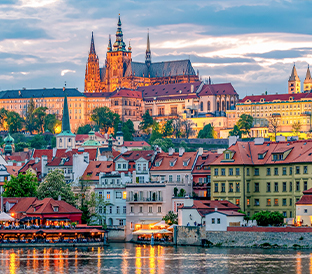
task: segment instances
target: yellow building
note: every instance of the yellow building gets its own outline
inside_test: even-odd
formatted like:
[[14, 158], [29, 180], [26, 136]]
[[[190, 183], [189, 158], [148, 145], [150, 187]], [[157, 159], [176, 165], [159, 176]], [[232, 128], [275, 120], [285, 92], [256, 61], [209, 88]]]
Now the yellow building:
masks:
[[271, 211], [278, 211], [286, 217], [293, 218], [295, 215], [295, 203], [302, 197], [302, 192], [312, 187], [312, 158], [312, 140], [280, 142], [263, 142], [263, 138], [258, 138], [253, 142], [238, 142], [233, 145], [211, 164], [211, 193], [212, 199], [227, 200], [237, 205], [250, 216], [260, 211], [266, 210]]

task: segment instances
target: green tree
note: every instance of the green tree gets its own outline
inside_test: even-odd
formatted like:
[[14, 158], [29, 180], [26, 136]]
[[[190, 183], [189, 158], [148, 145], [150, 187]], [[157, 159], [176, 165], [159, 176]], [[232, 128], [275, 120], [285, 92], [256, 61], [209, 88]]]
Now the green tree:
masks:
[[4, 123], [6, 120], [8, 111], [6, 109], [2, 108], [0, 110], [0, 123], [2, 128], [4, 128]]
[[235, 125], [234, 126], [233, 130], [229, 131], [229, 135], [232, 136], [239, 136], [241, 139], [242, 133], [242, 131], [237, 127], [239, 126]]
[[299, 135], [297, 134], [299, 133], [301, 129], [301, 125], [300, 121], [294, 121], [294, 123], [292, 125], [292, 129], [295, 135]]
[[162, 138], [164, 139], [157, 139], [151, 143], [152, 146], [156, 146], [156, 145], [160, 147], [164, 152], [168, 152], [169, 148], [174, 146], [173, 145], [172, 140], [167, 138]]
[[133, 134], [135, 133], [134, 126], [133, 122], [130, 119], [128, 120], [124, 123], [122, 125], [122, 130], [124, 138], [124, 141], [132, 141], [133, 139]]
[[284, 216], [280, 213], [276, 211], [274, 212], [265, 211], [261, 211], [253, 215], [252, 219], [257, 221], [258, 226], [279, 225], [283, 224]]
[[25, 148], [29, 148], [30, 146], [30, 144], [25, 142], [18, 142], [20, 143], [16, 143], [15, 146], [15, 152], [25, 151], [24, 150]]
[[247, 214], [247, 213], [241, 210], [238, 210], [238, 212], [244, 214], [245, 216], [244, 215], [244, 220], [248, 221], [249, 219], [250, 221], [250, 218]]
[[99, 127], [99, 128], [105, 130], [103, 131], [107, 132], [109, 128], [114, 127], [115, 129], [115, 134], [116, 132], [116, 126], [117, 128], [120, 121], [120, 117], [119, 114], [113, 113], [109, 108], [105, 106], [106, 107], [101, 107], [93, 109], [91, 116], [91, 120], [95, 122]]
[[180, 115], [179, 117], [173, 120], [173, 134], [174, 134], [176, 138], [180, 138], [182, 133], [182, 121]]
[[250, 134], [250, 130], [253, 124], [253, 117], [250, 115], [246, 114], [242, 114], [237, 122], [237, 126], [242, 133], [245, 134]]
[[182, 187], [179, 192], [178, 197], [185, 197], [186, 192]]
[[8, 127], [9, 132], [12, 133], [20, 131], [23, 127], [24, 121], [19, 114], [13, 111], [9, 111], [7, 115], [6, 120]]
[[197, 138], [214, 138], [214, 128], [210, 123], [206, 125], [205, 125], [203, 129], [199, 131]]
[[32, 133], [36, 128], [34, 113], [35, 109], [35, 104], [33, 98], [30, 98], [28, 105], [27, 103], [27, 108], [25, 120], [25, 126], [26, 130], [30, 132], [32, 135]]
[[31, 139], [30, 144], [31, 147], [37, 149], [41, 149], [46, 147], [48, 143], [46, 141], [44, 137], [44, 136], [37, 134], [39, 135], [36, 135]]
[[163, 137], [160, 131], [160, 127], [158, 122], [154, 121], [154, 123], [152, 129], [151, 138], [150, 136], [149, 142], [150, 144], [154, 142], [157, 139], [161, 139]]
[[37, 178], [34, 174], [27, 170], [26, 174], [20, 173], [16, 176], [12, 175], [10, 181], [5, 181], [4, 186], [4, 191], [3, 196], [6, 197], [36, 197], [37, 193], [38, 183]]
[[44, 126], [45, 118], [47, 114], [46, 113], [47, 107], [39, 107], [35, 109], [33, 113], [34, 115], [34, 121], [36, 126], [36, 130], [39, 132], [43, 133], [44, 131]]
[[173, 212], [174, 211], [169, 211], [163, 218], [163, 219], [166, 223], [167, 224], [169, 225], [178, 224], [178, 215]]
[[77, 134], [88, 134], [92, 129], [91, 125], [90, 124], [86, 124], [84, 125], [79, 127], [77, 131]]
[[167, 120], [163, 127], [163, 137], [168, 137], [172, 135], [174, 131], [173, 124], [173, 119], [168, 119], [170, 120]]
[[37, 196], [39, 199], [50, 198], [57, 200], [60, 195], [61, 199], [66, 202], [70, 204], [75, 206], [75, 199], [73, 191], [71, 189], [70, 184], [65, 183], [65, 179], [63, 171], [59, 169], [57, 169], [48, 173], [44, 179], [40, 184], [38, 188], [38, 194]]
[[55, 134], [55, 128], [59, 125], [61, 125], [61, 121], [57, 119], [55, 114], [47, 114], [44, 119], [44, 131], [46, 132], [48, 130], [53, 134]]
[[186, 119], [182, 121], [182, 125], [183, 129], [182, 134], [183, 137], [190, 138], [188, 137], [192, 135], [196, 132], [193, 129], [194, 124], [191, 120], [187, 119]]
[[146, 133], [147, 134], [151, 133], [150, 132], [150, 129], [153, 125], [154, 122], [153, 119], [150, 114], [148, 110], [143, 114], [142, 118], [142, 122], [140, 122], [139, 127], [139, 129]]
[[27, 142], [27, 139], [23, 133], [14, 133], [12, 134], [11, 135], [11, 136], [14, 140], [15, 143], [23, 142]]

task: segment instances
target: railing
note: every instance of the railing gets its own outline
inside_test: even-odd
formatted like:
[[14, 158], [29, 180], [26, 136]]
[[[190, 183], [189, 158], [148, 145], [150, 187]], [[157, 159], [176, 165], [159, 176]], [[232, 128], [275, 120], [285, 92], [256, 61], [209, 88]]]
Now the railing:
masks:
[[129, 202], [157, 202], [161, 201], [162, 203], [163, 199], [162, 197], [158, 198], [148, 198], [142, 197], [144, 198], [127, 198], [126, 201]]

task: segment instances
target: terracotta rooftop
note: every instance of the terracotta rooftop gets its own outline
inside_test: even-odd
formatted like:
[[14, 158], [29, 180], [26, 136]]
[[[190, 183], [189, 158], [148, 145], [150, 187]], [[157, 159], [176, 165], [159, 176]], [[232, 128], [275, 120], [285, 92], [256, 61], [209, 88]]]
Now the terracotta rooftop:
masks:
[[210, 173], [210, 167], [208, 171], [207, 167], [211, 165], [209, 164], [221, 155], [220, 154], [208, 152], [204, 152], [201, 156], [198, 156], [195, 166], [192, 172], [192, 174], [205, 173]]
[[124, 141], [124, 142], [123, 146], [128, 147], [137, 147], [150, 146], [147, 142], [143, 141]]
[[11, 175], [17, 176], [19, 172], [19, 171], [21, 168], [21, 166], [6, 166], [7, 172]]
[[95, 181], [99, 181], [99, 174], [100, 172], [111, 173], [113, 170], [114, 172], [114, 162], [112, 161], [93, 161], [91, 162], [90, 162], [82, 177], [82, 179], [88, 181], [86, 180]]
[[231, 83], [224, 83], [220, 84], [215, 84], [207, 85], [205, 84], [202, 89], [199, 93], [198, 95], [200, 96], [217, 95], [237, 95], [237, 93]]
[[117, 161], [120, 158], [122, 158], [128, 161], [135, 161], [142, 157], [143, 158], [149, 161], [150, 161], [154, 154], [154, 151], [152, 150], [141, 150], [139, 151], [128, 151], [124, 153], [119, 155], [116, 159]]
[[142, 93], [141, 91], [128, 89], [123, 88], [119, 90], [117, 90], [112, 94], [111, 98], [122, 97], [132, 98], [136, 98], [141, 99], [142, 97]]
[[297, 93], [295, 94], [277, 94], [263, 95], [259, 95], [247, 96], [240, 100], [239, 103], [240, 104], [247, 103], [248, 99], [250, 102], [251, 103], [255, 103], [259, 102], [260, 103], [262, 99], [264, 100], [263, 103], [268, 102], [278, 101], [278, 100], [282, 101], [286, 101], [290, 100], [291, 97], [293, 101], [310, 100], [312, 100], [312, 93]]

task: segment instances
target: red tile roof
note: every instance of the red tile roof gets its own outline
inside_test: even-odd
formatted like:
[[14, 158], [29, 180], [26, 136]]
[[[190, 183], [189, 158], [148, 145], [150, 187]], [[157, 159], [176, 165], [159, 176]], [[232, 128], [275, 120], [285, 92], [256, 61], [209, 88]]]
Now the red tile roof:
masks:
[[312, 188], [309, 189], [305, 191], [303, 191], [303, 195], [304, 194], [298, 202], [296, 202], [296, 205], [307, 204], [311, 204], [312, 206]]
[[218, 84], [204, 85], [202, 89], [198, 94], [199, 96], [218, 95], [237, 95], [237, 93], [231, 83], [221, 83], [223, 84]]
[[263, 100], [264, 98], [264, 102], [270, 102], [279, 100], [282, 101], [286, 101], [290, 100], [290, 97], [294, 98], [292, 99], [293, 101], [308, 100], [312, 100], [312, 93], [298, 93], [296, 94], [277, 94], [265, 95], [261, 95], [247, 96], [240, 100], [239, 103], [246, 103], [248, 99], [252, 103], [260, 102], [262, 98]]
[[[178, 152], [171, 155], [167, 154], [169, 153], [161, 152], [163, 153], [158, 153], [155, 159], [154, 163], [151, 168], [152, 171], [162, 170], [191, 170], [197, 154], [197, 152], [184, 152], [182, 156], [180, 158]], [[175, 166], [170, 166], [170, 162], [176, 161], [174, 165]], [[155, 163], [161, 161], [160, 165], [156, 167]], [[185, 167], [183, 164], [184, 161], [188, 161], [187, 165]]]
[[[221, 155], [220, 154], [208, 152], [204, 152], [201, 156], [198, 156], [195, 166], [192, 172], [192, 174], [200, 174], [205, 173], [210, 174], [210, 170], [204, 168], [211, 165], [209, 164]], [[201, 169], [198, 169], [199, 168]]]
[[52, 159], [53, 155], [53, 150], [51, 149], [34, 149], [34, 154], [33, 152], [32, 158], [40, 158], [41, 160], [42, 156], [46, 156], [48, 157], [48, 161], [50, 161]]
[[124, 142], [123, 146], [128, 147], [137, 147], [150, 146], [147, 142], [143, 141], [124, 141]]
[[141, 91], [128, 89], [123, 88], [119, 90], [117, 89], [111, 97], [112, 98], [122, 97], [131, 98], [136, 98], [141, 99], [142, 97], [142, 93]]
[[25, 164], [24, 165], [19, 171], [20, 172], [25, 172], [30, 168], [31, 168], [35, 171], [37, 172], [41, 172], [41, 162], [40, 160], [37, 164], [35, 161], [35, 160], [31, 160], [29, 161]]
[[22, 166], [6, 166], [7, 172], [11, 175], [17, 176], [19, 171], [21, 167]]
[[83, 150], [73, 149], [69, 150], [63, 149], [58, 149], [56, 153], [55, 157], [63, 157], [69, 153], [72, 155], [75, 154], [84, 154], [82, 153], [87, 152], [89, 153], [89, 157], [90, 161], [94, 161], [97, 160], [98, 150], [97, 148], [90, 148], [86, 149], [86, 148], [82, 151]]
[[122, 158], [128, 161], [135, 161], [142, 157], [143, 158], [149, 161], [150, 161], [154, 154], [154, 151], [152, 150], [142, 150], [138, 151], [128, 151], [124, 153], [119, 155], [116, 160], [120, 158]]
[[20, 197], [16, 198], [4, 198], [3, 200], [4, 204], [7, 202], [11, 203], [15, 203], [15, 204], [9, 211], [9, 213], [14, 213], [17, 215], [14, 217], [18, 218], [18, 219], [23, 217], [23, 213], [27, 213], [26, 212], [30, 207], [37, 199], [36, 197]]
[[31, 156], [32, 152], [30, 149], [29, 151], [27, 151], [15, 152], [10, 155], [5, 155], [4, 157], [6, 161], [10, 160], [11, 161], [21, 162], [25, 162], [25, 160], [29, 160]]
[[114, 162], [112, 161], [93, 161], [91, 162], [90, 162], [82, 177], [83, 180], [98, 181], [99, 179], [99, 174], [100, 172], [111, 173], [113, 170], [114, 172]]

